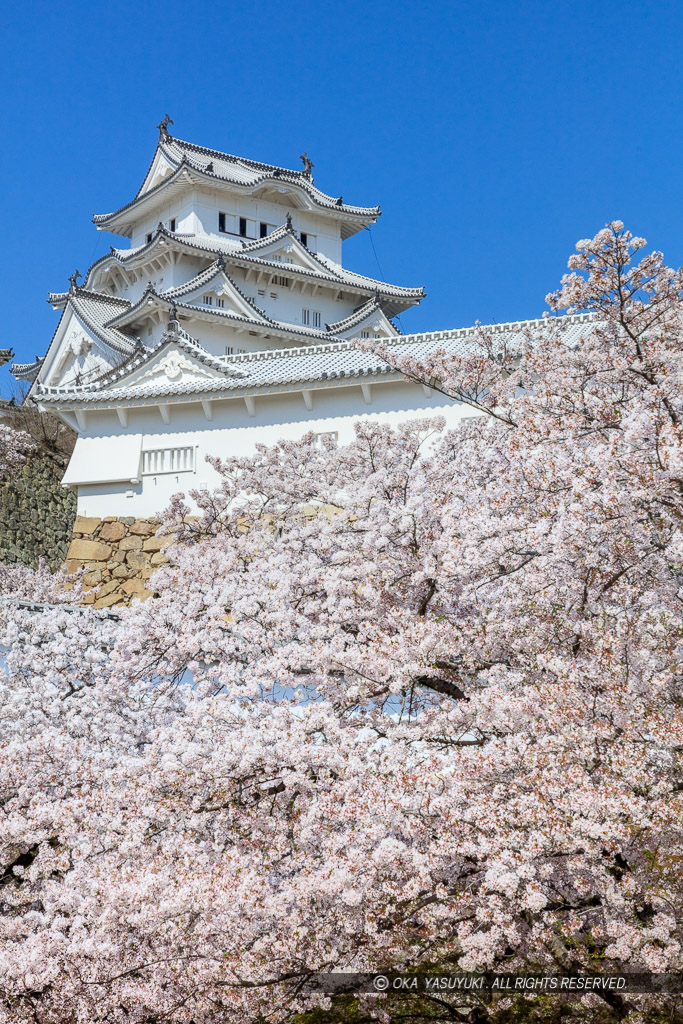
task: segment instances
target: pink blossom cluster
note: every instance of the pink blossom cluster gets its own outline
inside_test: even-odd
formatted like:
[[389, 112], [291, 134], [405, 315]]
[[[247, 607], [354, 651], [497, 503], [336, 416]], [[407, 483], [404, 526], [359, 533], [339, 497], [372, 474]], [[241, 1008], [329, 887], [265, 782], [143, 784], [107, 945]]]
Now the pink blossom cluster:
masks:
[[0, 423], [0, 477], [7, 477], [9, 473], [18, 469], [22, 466], [28, 454], [35, 450], [36, 446], [34, 441], [25, 431], [17, 430], [7, 424]]
[[[392, 971], [447, 964], [460, 970], [681, 971], [683, 731], [683, 410], [681, 273], [665, 269], [658, 254], [631, 265], [641, 244], [616, 222], [580, 247], [551, 306], [595, 312], [579, 345], [567, 346], [560, 316], [509, 351], [483, 332], [469, 354], [400, 361], [402, 372], [431, 383], [481, 413], [448, 433], [440, 420], [412, 422], [397, 430], [372, 422], [358, 424], [352, 445], [320, 450], [311, 436], [215, 463], [223, 482], [217, 492], [193, 494], [202, 514], [192, 521], [179, 495], [161, 527], [176, 537], [168, 564], [152, 577], [158, 597], [123, 612], [121, 622], [58, 608], [41, 615], [2, 605], [0, 630], [7, 652], [0, 704], [0, 994], [0, 1020], [34, 1024], [282, 1021], [329, 1000], [304, 984], [316, 971]], [[591, 995], [615, 1021], [657, 1011], [652, 996]], [[387, 1019], [382, 997], [364, 999], [365, 1017]], [[562, 1021], [586, 1020], [587, 1005], [569, 1002]]]

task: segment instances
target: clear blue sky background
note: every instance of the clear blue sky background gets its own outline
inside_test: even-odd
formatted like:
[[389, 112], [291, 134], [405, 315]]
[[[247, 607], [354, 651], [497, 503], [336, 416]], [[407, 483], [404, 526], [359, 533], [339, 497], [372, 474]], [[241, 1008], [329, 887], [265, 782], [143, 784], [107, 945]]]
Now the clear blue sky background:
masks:
[[[2, 346], [13, 346], [20, 360], [44, 353], [58, 318], [44, 300], [49, 289], [63, 289], [74, 267], [82, 271], [119, 239], [95, 231], [90, 216], [117, 208], [134, 196], [152, 156], [160, 117], [169, 112], [176, 136], [240, 155], [294, 167], [305, 148], [315, 162], [316, 184], [357, 204], [381, 203], [384, 213], [372, 234], [384, 279], [428, 288], [424, 304], [402, 316], [404, 331], [428, 330], [540, 316], [546, 293], [556, 285], [575, 242], [618, 216], [677, 264], [683, 262], [681, 177], [683, 72], [680, 4], [598, 0], [507, 2], [312, 2], [305, 0], [193, 5], [175, 0], [84, 4], [29, 1], [4, 7], [2, 35], [3, 155], [1, 172], [3, 287]], [[368, 232], [347, 241], [345, 262], [353, 269], [380, 277]], [[11, 385], [6, 367], [0, 373], [4, 394]]]

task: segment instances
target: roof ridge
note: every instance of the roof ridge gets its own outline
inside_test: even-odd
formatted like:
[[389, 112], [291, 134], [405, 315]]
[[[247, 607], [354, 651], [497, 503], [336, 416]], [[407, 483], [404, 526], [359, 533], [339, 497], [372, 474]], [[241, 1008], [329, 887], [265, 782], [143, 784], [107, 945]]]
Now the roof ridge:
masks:
[[[253, 160], [208, 147], [200, 146], [198, 144], [179, 139], [174, 136], [169, 136], [170, 144], [174, 143], [181, 147], [186, 147], [194, 151], [213, 156], [232, 162], [238, 163], [248, 167], [266, 170], [276, 170], [285, 171], [294, 175], [307, 177], [305, 170], [299, 170], [292, 168], [287, 168], [281, 165], [275, 165]], [[165, 145], [169, 144], [165, 141], [161, 141], [158, 147], [162, 149]]]
[[336, 331], [343, 330], [357, 322], [361, 322], [369, 313], [377, 309], [381, 309], [381, 304], [376, 295], [370, 297], [355, 309], [352, 313], [338, 321], [326, 325], [329, 331]]
[[[389, 345], [407, 345], [423, 342], [471, 337], [478, 329], [485, 330], [492, 328], [492, 333], [502, 333], [503, 329], [512, 330], [556, 323], [569, 324], [579, 324], [595, 320], [595, 314], [589, 313], [561, 316], [551, 316], [527, 320], [488, 325], [478, 324], [466, 328], [446, 329], [434, 331], [392, 336], [381, 340]], [[256, 360], [260, 358], [271, 358], [289, 356], [298, 356], [350, 350], [357, 347], [355, 339], [343, 339], [345, 340], [324, 342], [319, 345], [245, 353], [225, 357], [226, 360], [238, 362]]]

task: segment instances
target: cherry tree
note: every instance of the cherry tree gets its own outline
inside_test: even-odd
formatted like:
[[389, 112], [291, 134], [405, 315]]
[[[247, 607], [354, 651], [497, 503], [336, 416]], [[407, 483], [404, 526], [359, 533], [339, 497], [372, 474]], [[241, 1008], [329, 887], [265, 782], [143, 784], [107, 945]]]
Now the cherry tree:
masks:
[[27, 457], [36, 447], [31, 437], [25, 431], [19, 430], [3, 422], [0, 426], [0, 477], [6, 478], [11, 473], [21, 468]]
[[[421, 361], [403, 358], [396, 368], [479, 412], [450, 432], [439, 419], [411, 422], [396, 430], [367, 420], [347, 447], [317, 449], [313, 436], [214, 463], [223, 481], [215, 493], [194, 493], [198, 518], [178, 495], [164, 518], [170, 562], [151, 579], [157, 597], [109, 619], [104, 612], [58, 608], [40, 616], [5, 606], [0, 617], [7, 661], [0, 720], [0, 788], [4, 827], [0, 835], [0, 982], [7, 1022], [283, 1022], [331, 1003], [312, 979], [321, 972], [410, 970], [681, 971], [683, 620], [681, 612], [683, 481], [682, 275], [655, 253], [633, 262], [643, 243], [616, 222], [578, 245], [560, 289], [548, 298], [552, 311], [590, 311], [580, 343], [569, 346], [561, 314], [507, 348], [485, 331], [458, 357], [441, 352]], [[564, 1004], [562, 1021], [670, 1019], [664, 998], [605, 992]], [[509, 1020], [510, 1001], [462, 996], [412, 1007], [416, 1019]], [[391, 1006], [382, 996], [361, 996], [356, 1019], [391, 1021]]]

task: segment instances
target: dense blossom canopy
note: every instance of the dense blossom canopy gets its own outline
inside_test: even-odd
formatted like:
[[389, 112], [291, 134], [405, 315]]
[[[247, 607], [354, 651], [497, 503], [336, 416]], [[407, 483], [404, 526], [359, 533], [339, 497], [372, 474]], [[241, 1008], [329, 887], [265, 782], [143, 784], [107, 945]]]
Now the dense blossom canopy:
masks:
[[[616, 223], [580, 244], [550, 308], [595, 312], [578, 347], [564, 345], [561, 315], [511, 351], [484, 333], [468, 355], [402, 362], [400, 369], [470, 406], [475, 415], [448, 433], [439, 420], [408, 423], [396, 431], [371, 420], [358, 425], [352, 445], [319, 450], [312, 436], [216, 463], [223, 482], [217, 493], [193, 495], [201, 514], [193, 520], [179, 497], [163, 522], [177, 542], [152, 581], [159, 596], [122, 613], [120, 623], [92, 610], [54, 609], [39, 616], [5, 605], [1, 625], [8, 656], [0, 722], [1, 876], [0, 1020], [41, 1024], [285, 1021], [311, 1007], [330, 1004], [305, 981], [317, 972], [422, 968], [573, 971], [681, 971], [683, 675], [682, 274], [666, 268], [657, 252], [632, 263], [642, 244]], [[607, 992], [567, 1003], [562, 1020], [640, 1020], [639, 1011], [666, 1012], [665, 1000]], [[511, 1003], [450, 996], [452, 1010], [430, 1003], [431, 1019], [504, 1020]], [[361, 998], [354, 1020], [393, 1019], [383, 996]]]

